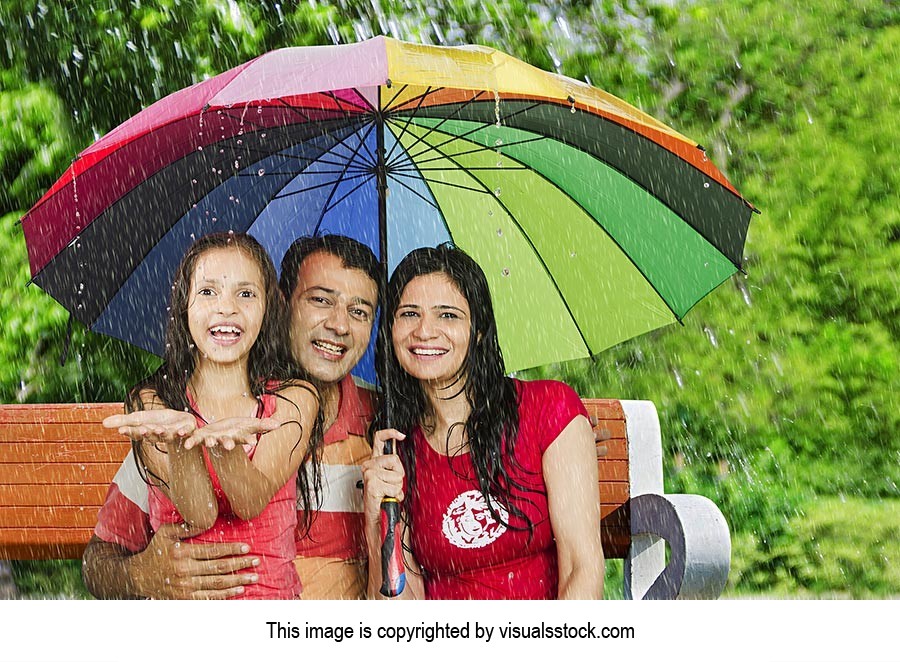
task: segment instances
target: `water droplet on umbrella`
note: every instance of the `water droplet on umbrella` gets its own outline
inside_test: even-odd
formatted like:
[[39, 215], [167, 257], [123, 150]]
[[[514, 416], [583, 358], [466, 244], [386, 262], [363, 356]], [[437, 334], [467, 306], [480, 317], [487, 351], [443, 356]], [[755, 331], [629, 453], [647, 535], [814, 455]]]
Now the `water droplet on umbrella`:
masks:
[[710, 187], [710, 183], [708, 182], [704, 182], [704, 188], [708, 188], [707, 189]]
[[262, 176], [265, 175], [265, 170], [262, 168], [260, 168], [257, 172], [258, 176]]
[[495, 196], [499, 197], [501, 194], [501, 188], [499, 187], [497, 187], [494, 191]]
[[510, 271], [509, 268], [505, 268], [502, 270], [502, 274], [504, 277], [508, 277], [510, 275]]
[[199, 146], [198, 147], [198, 151], [203, 151], [203, 146], [201, 145]]
[[493, 209], [488, 209], [488, 216], [493, 216], [494, 214], [494, 213]]
[[497, 230], [497, 234], [498, 236], [502, 236], [503, 234], [503, 232], [501, 228], [498, 228]]

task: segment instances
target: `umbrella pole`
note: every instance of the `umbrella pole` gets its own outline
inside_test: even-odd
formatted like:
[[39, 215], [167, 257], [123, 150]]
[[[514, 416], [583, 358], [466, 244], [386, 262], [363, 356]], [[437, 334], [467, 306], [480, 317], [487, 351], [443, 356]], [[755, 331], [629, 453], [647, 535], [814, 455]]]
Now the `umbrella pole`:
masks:
[[[385, 497], [381, 504], [381, 532], [382, 536], [381, 555], [382, 583], [380, 590], [381, 594], [387, 597], [396, 597], [403, 591], [405, 584], [405, 569], [402, 556], [399, 503], [396, 499]], [[385, 311], [384, 298], [387, 292], [388, 272], [387, 221], [386, 200], [387, 190], [384, 136], [385, 128], [383, 112], [379, 109], [375, 112], [376, 130], [376, 183], [378, 199], [381, 296], [380, 332], [383, 336], [385, 342], [391, 342], [386, 333], [388, 326]], [[381, 375], [383, 404], [385, 413], [385, 426], [390, 427], [394, 424], [391, 409], [390, 376], [386, 373]], [[393, 452], [393, 440], [386, 440], [384, 450], [386, 454]]]

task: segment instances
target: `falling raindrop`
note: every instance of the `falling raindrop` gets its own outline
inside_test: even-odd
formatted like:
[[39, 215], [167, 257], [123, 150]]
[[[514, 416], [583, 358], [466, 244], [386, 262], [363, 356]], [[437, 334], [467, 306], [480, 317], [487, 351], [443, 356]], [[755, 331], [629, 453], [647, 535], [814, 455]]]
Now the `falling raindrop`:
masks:
[[500, 128], [501, 124], [500, 111], [500, 97], [499, 92], [495, 90], [494, 93], [495, 107], [494, 105], [495, 117], [495, 125]]

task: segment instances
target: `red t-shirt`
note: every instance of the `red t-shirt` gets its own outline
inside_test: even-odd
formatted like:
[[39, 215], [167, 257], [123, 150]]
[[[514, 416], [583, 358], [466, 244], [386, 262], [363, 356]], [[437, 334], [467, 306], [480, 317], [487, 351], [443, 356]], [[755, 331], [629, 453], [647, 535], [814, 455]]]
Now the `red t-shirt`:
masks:
[[[506, 469], [515, 482], [525, 488], [512, 490], [511, 500], [534, 526], [529, 533], [526, 520], [509, 513], [503, 518], [510, 527], [493, 518], [478, 487], [469, 453], [449, 458], [433, 450], [418, 428], [413, 433], [416, 468], [416, 492], [411, 509], [411, 539], [414, 555], [424, 571], [426, 597], [430, 599], [555, 599], [558, 591], [558, 571], [556, 547], [549, 516], [547, 497], [542, 471], [542, 454], [577, 415], [588, 415], [578, 394], [564, 383], [553, 381], [526, 382], [515, 380], [519, 398], [519, 431], [515, 451], [516, 463], [504, 456]], [[495, 510], [504, 513], [500, 504], [495, 503]]]

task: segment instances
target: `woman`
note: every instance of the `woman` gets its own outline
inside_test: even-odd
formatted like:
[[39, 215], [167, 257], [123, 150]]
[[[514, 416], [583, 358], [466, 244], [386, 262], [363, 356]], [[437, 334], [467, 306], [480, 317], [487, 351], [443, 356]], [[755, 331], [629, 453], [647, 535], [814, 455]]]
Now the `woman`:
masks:
[[[493, 599], [601, 598], [604, 566], [600, 537], [600, 512], [595, 444], [586, 411], [574, 390], [557, 381], [524, 382], [505, 377], [488, 285], [482, 269], [460, 249], [448, 246], [415, 250], [398, 265], [389, 283], [385, 307], [387, 329], [379, 337], [379, 365], [389, 389], [390, 421], [384, 408], [376, 419], [373, 458], [364, 465], [367, 543], [371, 560], [380, 558], [380, 501], [385, 496], [401, 499], [406, 525], [403, 529], [407, 585], [400, 598]], [[369, 563], [369, 595], [375, 597], [381, 584], [381, 563]], [[383, 454], [384, 440], [396, 440], [399, 456]]]

